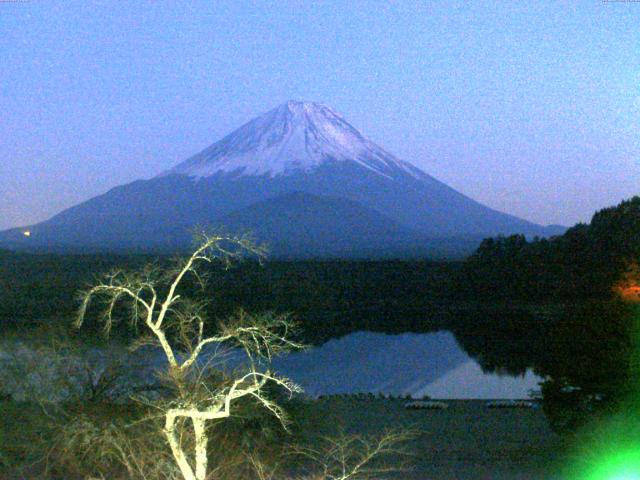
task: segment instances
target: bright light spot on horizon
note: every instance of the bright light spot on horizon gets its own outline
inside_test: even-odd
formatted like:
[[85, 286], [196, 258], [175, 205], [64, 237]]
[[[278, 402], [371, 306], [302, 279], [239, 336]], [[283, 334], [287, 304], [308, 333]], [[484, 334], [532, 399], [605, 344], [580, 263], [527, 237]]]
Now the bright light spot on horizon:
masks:
[[23, 232], [23, 235], [26, 237], [30, 237], [31, 235], [31, 231], [29, 230], [27, 230]]

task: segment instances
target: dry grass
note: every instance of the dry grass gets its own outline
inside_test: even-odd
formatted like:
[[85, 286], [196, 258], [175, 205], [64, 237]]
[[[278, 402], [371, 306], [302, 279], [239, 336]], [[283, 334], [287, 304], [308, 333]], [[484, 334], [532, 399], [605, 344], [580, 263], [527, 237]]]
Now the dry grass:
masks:
[[[308, 462], [305, 469], [287, 454], [286, 447], [293, 443], [328, 453], [322, 438], [357, 437], [371, 440], [390, 427], [419, 429], [419, 435], [406, 444], [416, 455], [411, 457], [414, 469], [382, 477], [425, 480], [474, 479], [552, 479], [557, 463], [562, 461], [562, 441], [550, 431], [542, 412], [537, 409], [487, 409], [481, 401], [451, 401], [447, 411], [405, 410], [403, 400], [374, 399], [360, 400], [335, 398], [321, 401], [292, 403], [287, 406], [294, 424], [292, 435], [285, 434], [277, 424], [267, 422], [265, 417], [256, 416], [252, 406], [248, 405], [224, 426], [212, 424], [211, 458], [212, 479], [281, 479], [293, 476], [294, 471], [318, 478], [323, 472], [318, 463]], [[84, 479], [89, 475], [117, 480], [127, 478], [145, 478], [137, 473], [129, 477], [126, 465], [118, 460], [118, 453], [110, 445], [111, 453], [98, 455], [91, 447], [99, 444], [106, 445], [118, 439], [119, 431], [140, 415], [127, 408], [93, 406], [91, 410], [79, 409], [77, 417], [83, 414], [103, 426], [95, 435], [100, 438], [78, 436], [70, 426], [67, 431], [74, 447], [66, 450], [52, 441], [54, 431], [50, 422], [35, 405], [28, 407], [5, 401], [0, 407], [4, 414], [0, 419], [0, 450], [5, 462], [4, 473], [15, 472], [12, 478], [19, 479], [19, 465], [31, 472], [43, 472], [42, 463], [35, 469], [29, 466], [43, 456], [43, 446], [49, 453], [49, 477], [30, 475], [25, 478], [44, 478]], [[141, 454], [147, 458], [160, 458], [168, 453], [167, 446], [151, 432], [159, 426], [151, 424], [136, 425], [139, 433], [126, 438], [125, 447], [138, 452], [156, 452]], [[159, 461], [133, 465], [149, 479]], [[391, 454], [385, 461], [392, 466], [400, 464]], [[86, 451], [85, 456], [70, 453]], [[164, 471], [161, 478], [171, 478]], [[256, 472], [256, 465], [260, 465], [261, 472]], [[103, 427], [112, 423], [111, 429]]]

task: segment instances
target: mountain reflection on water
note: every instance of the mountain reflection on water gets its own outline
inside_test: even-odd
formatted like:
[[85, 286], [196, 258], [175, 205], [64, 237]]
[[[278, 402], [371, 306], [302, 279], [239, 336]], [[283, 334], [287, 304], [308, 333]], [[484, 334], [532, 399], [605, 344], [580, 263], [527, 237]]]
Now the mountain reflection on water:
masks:
[[529, 371], [523, 376], [500, 375], [495, 373], [484, 373], [478, 364], [465, 353], [450, 332], [442, 332], [423, 334], [408, 333], [397, 335], [367, 332], [356, 332], [338, 339], [331, 340], [321, 346], [305, 351], [290, 354], [275, 361], [276, 369], [302, 385], [308, 395], [368, 392], [398, 395], [410, 395], [417, 398], [427, 395], [433, 398], [519, 399], [528, 397], [531, 390], [537, 390], [540, 379]]

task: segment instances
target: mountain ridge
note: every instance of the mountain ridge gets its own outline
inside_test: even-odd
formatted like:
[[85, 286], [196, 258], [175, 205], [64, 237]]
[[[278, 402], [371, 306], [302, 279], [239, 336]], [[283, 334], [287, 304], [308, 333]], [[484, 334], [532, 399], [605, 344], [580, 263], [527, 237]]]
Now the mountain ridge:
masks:
[[[267, 236], [272, 244], [287, 245], [286, 236], [295, 237], [299, 231], [307, 232], [313, 246], [304, 256], [349, 256], [348, 251], [362, 251], [374, 233], [358, 217], [369, 218], [379, 231], [396, 232], [387, 236], [386, 244], [380, 243], [372, 256], [388, 256], [398, 245], [437, 241], [441, 246], [448, 238], [473, 239], [502, 234], [522, 233], [529, 236], [548, 236], [561, 232], [555, 227], [547, 228], [487, 207], [455, 190], [409, 163], [397, 158], [369, 140], [329, 107], [310, 102], [288, 102], [246, 123], [206, 149], [149, 180], [139, 180], [118, 187], [64, 211], [44, 222], [27, 227], [31, 236], [23, 236], [24, 228], [0, 232], [0, 245], [14, 249], [117, 250], [175, 250], [191, 244], [190, 231], [197, 225], [218, 227], [243, 212], [251, 217], [251, 227], [258, 230], [272, 218], [291, 218], [291, 226], [280, 222], [280, 231], [270, 230]], [[333, 218], [337, 229], [354, 244], [350, 248], [326, 248], [321, 244], [327, 240], [325, 216]], [[289, 206], [281, 201], [268, 202], [279, 197], [295, 199]], [[352, 218], [353, 231], [349, 232], [345, 218]], [[305, 210], [301, 198], [314, 207]], [[331, 211], [342, 211], [344, 216], [334, 215]], [[303, 196], [286, 196], [299, 191]], [[282, 250], [282, 256], [293, 254]]]

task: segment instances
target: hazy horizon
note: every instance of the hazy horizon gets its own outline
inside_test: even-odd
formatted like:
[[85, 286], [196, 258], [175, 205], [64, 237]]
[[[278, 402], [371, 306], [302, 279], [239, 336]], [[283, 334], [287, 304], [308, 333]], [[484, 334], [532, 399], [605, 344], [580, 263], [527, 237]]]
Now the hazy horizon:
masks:
[[0, 138], [4, 139], [0, 155], [0, 229], [35, 223], [121, 184], [158, 175], [208, 146], [247, 121], [290, 99], [317, 101], [331, 106], [363, 133], [386, 150], [485, 205], [540, 224], [570, 224], [589, 220], [594, 212], [640, 192], [640, 54], [636, 46], [640, 44], [640, 4], [631, 2], [436, 2], [406, 2], [399, 5], [371, 2], [278, 2], [260, 5], [243, 2], [142, 2], [113, 4], [99, 1], [39, 2], [0, 2], [0, 86]]

